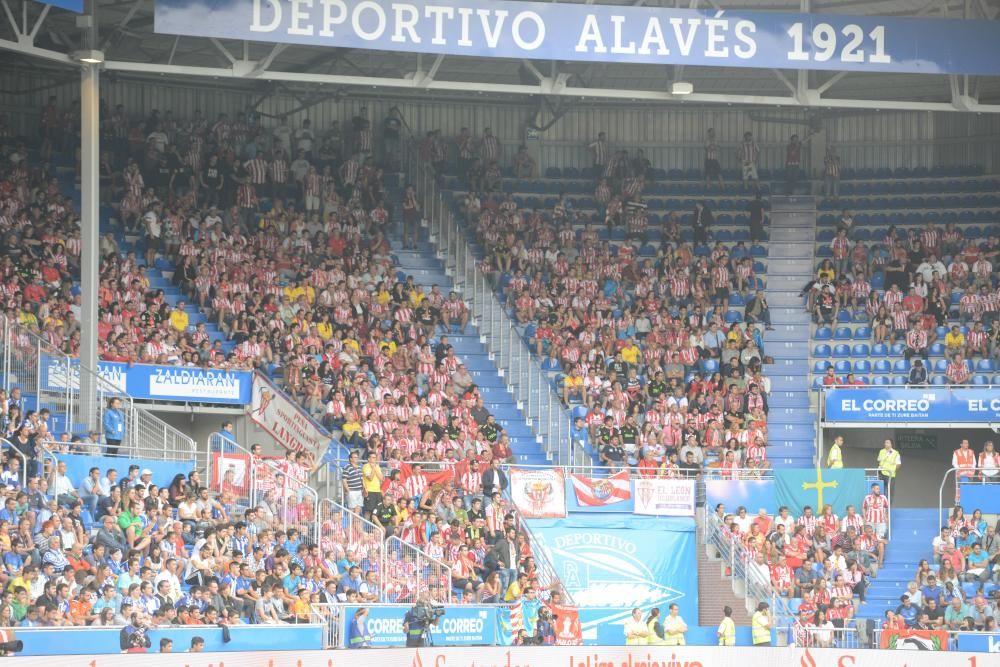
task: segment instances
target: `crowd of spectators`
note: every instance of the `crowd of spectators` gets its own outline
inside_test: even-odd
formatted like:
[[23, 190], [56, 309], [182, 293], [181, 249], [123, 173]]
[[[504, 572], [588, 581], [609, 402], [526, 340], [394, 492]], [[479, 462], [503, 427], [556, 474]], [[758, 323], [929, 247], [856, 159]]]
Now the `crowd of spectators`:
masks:
[[[662, 243], [652, 257], [637, 252], [647, 241], [648, 225], [643, 193], [651, 167], [641, 150], [632, 158], [625, 150], [612, 151], [603, 132], [589, 147], [597, 180], [595, 191], [596, 213], [573, 210], [571, 200], [563, 193], [551, 209], [521, 210], [511, 193], [501, 191], [502, 157], [497, 139], [488, 128], [479, 139], [465, 129], [455, 142], [458, 161], [432, 160], [438, 170], [455, 170], [468, 191], [458, 205], [484, 250], [482, 268], [496, 283], [511, 315], [525, 328], [526, 341], [548, 370], [558, 374], [559, 390], [567, 407], [580, 406], [573, 437], [610, 468], [638, 467], [646, 474], [687, 474], [709, 462], [728, 469], [767, 467], [767, 425], [769, 382], [764, 373], [764, 331], [770, 328], [770, 312], [745, 241], [730, 245], [713, 241], [711, 210], [699, 201], [691, 218], [694, 243], [681, 240], [681, 216], [668, 215], [662, 230]], [[751, 206], [751, 240], [763, 239], [764, 206], [759, 196]], [[448, 156], [446, 140], [429, 136], [427, 155]], [[624, 242], [609, 242], [600, 238], [598, 229], [624, 231]], [[516, 175], [527, 154], [521, 146], [511, 165]], [[738, 294], [744, 313], [730, 311], [730, 296]], [[718, 152], [712, 137], [707, 138], [706, 156]]]
[[883, 627], [893, 629], [911, 628], [935, 630], [996, 632], [1000, 616], [1000, 588], [989, 584], [1000, 584], [1000, 538], [997, 534], [998, 526], [991, 525], [977, 508], [969, 517], [958, 504], [949, 517], [948, 523], [933, 540], [933, 563], [924, 558], [917, 566], [915, 576], [908, 584], [906, 592], [901, 595], [899, 605], [885, 612], [886, 620]]
[[760, 585], [770, 584], [777, 596], [797, 600], [796, 613], [815, 615], [818, 610], [838, 628], [854, 618], [858, 604], [866, 604], [866, 592], [871, 578], [876, 576], [884, 561], [887, 534], [888, 504], [876, 483], [859, 507], [847, 505], [841, 518], [831, 505], [825, 505], [817, 515], [811, 506], [804, 506], [801, 516], [795, 517], [785, 505], [772, 517], [764, 507], [753, 517], [742, 506], [729, 515], [721, 504], [715, 507], [714, 519], [726, 541], [737, 547], [752, 578]]
[[[941, 227], [929, 221], [923, 227], [900, 230], [891, 225], [882, 236], [867, 242], [858, 237], [852, 212], [844, 209], [837, 224], [836, 235], [829, 245], [832, 258], [822, 259], [813, 282], [806, 286], [807, 306], [818, 325], [833, 325], [841, 311], [868, 318], [873, 344], [902, 345], [905, 358], [913, 361], [914, 370], [908, 378], [912, 385], [928, 384], [934, 373], [927, 360], [936, 344], [940, 344], [947, 365], [940, 372], [949, 384], [970, 384], [978, 360], [1000, 361], [1000, 327], [996, 326], [1000, 309], [1000, 287], [993, 267], [1000, 252], [1000, 240], [994, 234], [984, 238], [969, 237], [952, 221]], [[827, 383], [847, 383], [846, 379], [836, 376]]]
[[[380, 572], [382, 546], [367, 539], [350, 515], [320, 513], [296, 486], [316, 462], [297, 458], [253, 467], [265, 482], [253, 499], [229, 478], [211, 486], [194, 476], [157, 489], [135, 465], [124, 482], [115, 481], [122, 457], [78, 480], [67, 479], [63, 463], [46, 478], [33, 477], [42, 443], [56, 453], [114, 454], [97, 431], [86, 437], [49, 433], [46, 414], [25, 414], [18, 389], [3, 397], [4, 426], [14, 445], [5, 452], [5, 480], [17, 514], [8, 518], [8, 531], [18, 529], [42, 548], [21, 563], [31, 578], [21, 622], [40, 613], [57, 625], [305, 621], [309, 602], [411, 601], [424, 584], [437, 602], [509, 602], [544, 593], [527, 540], [515, 529], [513, 512], [493, 491], [507, 487], [498, 463], [512, 459], [509, 437], [485, 407], [473, 379], [448, 341], [448, 333], [464, 333], [470, 315], [458, 295], [421, 287], [395, 271], [387, 237], [394, 217], [364, 108], [341, 136], [337, 123], [321, 133], [306, 120], [293, 130], [282, 117], [269, 128], [250, 110], [236, 118], [174, 120], [169, 113], [132, 117], [121, 106], [104, 114], [107, 152], [102, 157], [102, 196], [111, 209], [111, 226], [101, 239], [100, 340], [104, 360], [264, 370], [280, 378], [289, 394], [357, 451], [344, 468], [350, 470], [357, 455], [380, 469], [378, 502], [370, 480], [361, 475], [363, 506], [348, 502], [352, 509], [451, 569], [454, 590], [445, 590], [442, 569], [424, 565], [405, 547], [389, 572]], [[7, 239], [1, 262], [8, 317], [70, 355], [78, 350], [79, 219], [48, 166], [22, 143], [4, 143], [0, 177], [0, 221]], [[150, 289], [147, 267], [169, 268], [184, 299], [171, 307], [162, 290]], [[400, 119], [394, 112], [384, 122], [382, 164], [396, 162]], [[45, 559], [58, 560], [71, 546], [91, 567], [46, 570]], [[188, 304], [197, 305], [228, 341], [212, 340], [205, 324], [190, 326]], [[21, 460], [29, 460], [25, 492], [39, 494], [41, 518], [19, 497]], [[399, 194], [404, 222], [420, 214], [412, 187]], [[67, 522], [73, 522], [73, 541], [38, 540]], [[46, 156], [63, 142], [54, 129], [41, 148]], [[50, 578], [60, 592], [36, 603]], [[133, 247], [121, 245], [126, 234], [140, 237]], [[16, 539], [4, 559], [15, 562]]]

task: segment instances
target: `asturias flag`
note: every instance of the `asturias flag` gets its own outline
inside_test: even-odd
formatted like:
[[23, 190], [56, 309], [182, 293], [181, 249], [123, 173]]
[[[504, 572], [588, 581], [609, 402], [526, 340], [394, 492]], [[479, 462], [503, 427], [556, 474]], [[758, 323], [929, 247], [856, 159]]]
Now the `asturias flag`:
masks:
[[632, 497], [630, 477], [628, 471], [623, 471], [606, 478], [591, 478], [578, 475], [571, 475], [572, 482], [578, 503], [585, 506], [591, 506], [608, 505], [628, 500]]
[[803, 506], [810, 505], [817, 516], [821, 513], [824, 505], [831, 504], [837, 515], [844, 516], [846, 505], [853, 505], [859, 509], [868, 492], [863, 469], [816, 469], [783, 469], [775, 470], [775, 479], [776, 501], [779, 506], [787, 505], [794, 516], [801, 515]]

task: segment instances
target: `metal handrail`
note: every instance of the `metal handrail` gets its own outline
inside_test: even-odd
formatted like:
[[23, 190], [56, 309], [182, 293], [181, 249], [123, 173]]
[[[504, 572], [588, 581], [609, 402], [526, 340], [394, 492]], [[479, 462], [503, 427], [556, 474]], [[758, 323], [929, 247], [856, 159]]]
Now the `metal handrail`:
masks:
[[517, 333], [513, 322], [497, 299], [493, 287], [481, 270], [471, 247], [463, 226], [456, 221], [436, 184], [436, 175], [429, 165], [419, 164], [419, 151], [411, 149], [408, 153], [407, 165], [420, 193], [432, 238], [444, 258], [446, 273], [453, 276], [454, 288], [472, 307], [483, 342], [487, 344], [491, 360], [495, 362], [511, 391], [518, 390], [520, 399], [517, 407], [524, 410], [528, 423], [543, 446], [547, 456], [558, 463], [566, 463], [581, 457], [584, 452], [575, 452], [565, 437], [570, 433], [572, 420], [548, 380], [548, 376]]
[[[88, 429], [100, 425], [107, 402], [112, 398], [120, 398], [126, 419], [125, 438], [118, 453], [138, 457], [142, 452], [146, 458], [165, 460], [187, 460], [196, 458], [197, 448], [193, 439], [146, 410], [137, 406], [131, 396], [94, 370], [82, 366], [77, 359], [66, 354], [20, 324], [0, 315], [2, 322], [2, 352], [3, 388], [9, 392], [16, 376], [18, 385], [26, 393], [34, 396], [35, 410], [48, 406], [55, 417], [62, 417], [67, 430], [72, 431], [74, 423], [82, 422]], [[85, 374], [94, 385], [94, 404], [84, 405], [85, 397], [80, 389], [81, 380]], [[47, 357], [51, 360], [45, 370], [51, 389], [44, 388], [42, 358]], [[15, 338], [27, 344], [14, 343]], [[43, 406], [43, 393], [48, 403]]]

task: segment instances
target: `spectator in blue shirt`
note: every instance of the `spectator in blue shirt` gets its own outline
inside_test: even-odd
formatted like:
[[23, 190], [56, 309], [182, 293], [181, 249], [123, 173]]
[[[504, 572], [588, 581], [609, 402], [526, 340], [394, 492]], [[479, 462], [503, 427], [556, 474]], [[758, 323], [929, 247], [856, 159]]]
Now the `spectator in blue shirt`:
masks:
[[921, 588], [921, 592], [922, 600], [935, 599], [939, 605], [943, 604], [942, 599], [943, 589], [937, 585], [936, 575], [929, 575], [927, 578], [927, 584]]
[[987, 552], [983, 550], [980, 542], [976, 541], [973, 545], [972, 550], [967, 556], [967, 565], [965, 575], [967, 581], [978, 582], [981, 584], [986, 583], [990, 579], [989, 558]]
[[105, 411], [103, 416], [102, 423], [106, 445], [106, 451], [108, 456], [117, 456], [121, 443], [125, 436], [125, 417], [121, 408], [122, 404], [120, 398], [114, 397], [109, 402], [109, 406]]
[[902, 604], [898, 606], [895, 612], [897, 616], [901, 617], [905, 622], [908, 628], [912, 628], [915, 624], [917, 620], [919, 610], [916, 606], [912, 604], [908, 595], [905, 594], [900, 597]]
[[710, 322], [709, 329], [703, 335], [703, 339], [704, 351], [714, 358], [718, 358], [721, 354], [722, 347], [725, 344], [726, 336], [719, 328], [717, 322]]
[[238, 443], [235, 435], [233, 421], [225, 420], [221, 425], [220, 430], [211, 435], [209, 441], [212, 452], [218, 452], [226, 454], [236, 453], [238, 450]]
[[582, 447], [586, 451], [590, 452], [590, 444], [589, 431], [583, 418], [578, 417], [574, 421], [571, 431], [571, 440], [575, 446]]

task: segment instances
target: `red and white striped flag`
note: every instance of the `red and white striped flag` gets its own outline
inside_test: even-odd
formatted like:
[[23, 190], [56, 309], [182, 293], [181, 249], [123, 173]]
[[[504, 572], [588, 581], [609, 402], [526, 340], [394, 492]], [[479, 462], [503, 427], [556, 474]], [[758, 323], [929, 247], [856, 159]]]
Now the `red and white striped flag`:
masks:
[[571, 475], [573, 485], [578, 503], [585, 506], [597, 506], [613, 504], [631, 499], [631, 483], [628, 471], [622, 471], [607, 478], [590, 478], [578, 475]]

